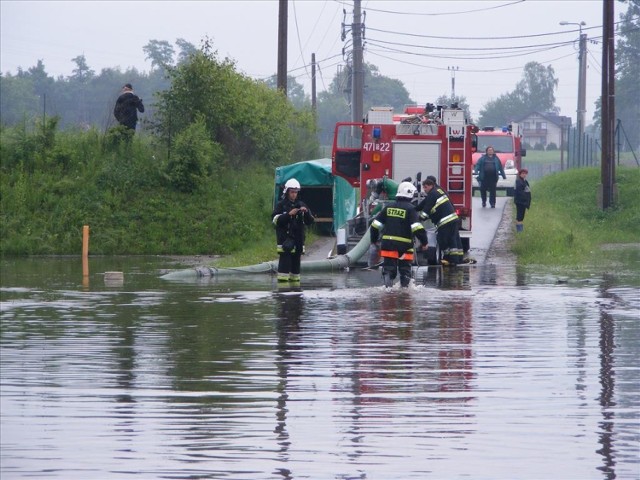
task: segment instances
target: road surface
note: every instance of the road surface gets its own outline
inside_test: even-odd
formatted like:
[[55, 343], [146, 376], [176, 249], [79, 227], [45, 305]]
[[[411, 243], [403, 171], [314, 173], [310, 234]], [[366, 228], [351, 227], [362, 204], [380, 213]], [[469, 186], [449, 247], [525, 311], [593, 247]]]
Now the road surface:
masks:
[[[497, 197], [496, 208], [482, 207], [480, 197], [474, 197], [472, 205], [472, 237], [470, 241], [470, 249], [469, 256], [477, 260], [478, 263], [485, 263], [487, 254], [495, 237], [506, 206], [509, 208], [513, 201], [512, 197]], [[327, 258], [334, 247], [335, 241], [335, 237], [323, 237], [318, 238], [313, 244], [307, 246], [307, 254], [303, 257], [303, 261], [316, 260], [321, 260]]]

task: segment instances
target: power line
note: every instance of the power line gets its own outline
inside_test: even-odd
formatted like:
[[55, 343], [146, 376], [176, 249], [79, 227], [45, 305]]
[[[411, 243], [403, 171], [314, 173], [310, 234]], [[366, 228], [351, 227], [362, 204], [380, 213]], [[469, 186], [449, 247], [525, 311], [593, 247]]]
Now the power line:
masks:
[[[374, 31], [384, 33], [421, 38], [448, 40], [478, 40], [482, 41], [487, 40], [508, 40], [530, 38], [557, 35], [565, 35], [568, 33], [573, 33], [578, 31], [578, 29], [574, 30], [566, 30], [555, 32], [551, 32], [536, 34], [516, 36], [477, 37], [462, 37], [440, 36], [428, 35], [378, 29], [371, 27], [367, 27], [367, 31]], [[593, 27], [583, 28], [583, 30], [596, 29], [601, 28], [601, 26], [595, 26]]]
[[[382, 13], [402, 15], [421, 16], [438, 16], [455, 15], [480, 12], [487, 11], [510, 6], [524, 2], [524, 0], [517, 0], [501, 5], [481, 8], [479, 9], [470, 10], [454, 12], [423, 13], [417, 12], [406, 12], [387, 10], [378, 9], [374, 8], [366, 7], [366, 11], [373, 11]], [[340, 2], [344, 4], [349, 5], [345, 2]]]
[[[448, 69], [441, 67], [437, 67], [405, 61], [402, 61], [392, 57], [387, 56], [374, 52], [369, 52], [376, 56], [404, 64], [432, 70], [446, 71]], [[519, 66], [499, 69], [467, 69], [461, 68], [459, 72], [478, 73], [488, 73], [523, 70], [524, 65]], [[561, 56], [545, 61], [537, 62], [542, 64], [546, 64], [575, 55], [572, 53], [570, 54]]]
[[536, 48], [550, 46], [562, 46], [572, 44], [576, 41], [572, 39], [568, 41], [547, 43], [532, 45], [488, 47], [454, 47], [432, 46], [409, 44], [405, 43], [381, 40], [368, 38], [368, 41], [375, 41], [386, 44], [423, 49], [438, 50], [478, 51], [494, 51], [515, 50], [531, 48]]
[[[373, 42], [370, 44], [386, 51], [400, 54], [430, 58], [457, 60], [494, 60], [519, 57], [548, 51], [566, 46], [567, 45], [560, 45], [552, 47], [548, 47], [522, 52], [505, 52], [505, 54], [487, 53], [481, 53], [462, 55], [444, 55], [415, 52], [392, 48]], [[373, 50], [369, 49], [367, 50], [370, 52]]]

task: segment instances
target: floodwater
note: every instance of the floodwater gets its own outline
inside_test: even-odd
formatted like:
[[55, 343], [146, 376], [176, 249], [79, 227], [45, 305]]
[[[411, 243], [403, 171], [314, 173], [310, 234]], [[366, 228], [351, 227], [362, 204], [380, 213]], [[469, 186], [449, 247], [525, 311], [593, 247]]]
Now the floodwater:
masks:
[[[269, 275], [254, 275], [175, 282], [159, 278], [166, 270], [186, 267], [168, 258], [130, 257], [90, 258], [90, 274], [83, 278], [80, 258], [2, 259], [0, 320], [1, 399], [0, 474], [2, 479], [379, 479], [640, 479], [640, 263], [636, 249], [629, 266], [610, 273], [583, 271], [556, 273], [501, 264], [418, 271], [415, 286], [385, 290], [378, 272], [354, 269], [349, 272], [305, 275], [300, 289], [280, 289]], [[124, 280], [104, 281], [108, 271], [124, 271]]]

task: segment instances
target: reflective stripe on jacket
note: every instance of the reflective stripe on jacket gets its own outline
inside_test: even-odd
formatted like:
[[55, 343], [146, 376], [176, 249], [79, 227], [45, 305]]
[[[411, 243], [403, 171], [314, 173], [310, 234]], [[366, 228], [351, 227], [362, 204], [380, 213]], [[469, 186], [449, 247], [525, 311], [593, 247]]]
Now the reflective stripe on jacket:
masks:
[[[418, 219], [418, 214], [414, 205], [408, 201], [403, 199], [398, 200], [384, 207], [378, 214], [371, 224], [370, 234], [372, 243], [376, 243], [381, 237], [381, 256], [392, 256], [391, 252], [396, 252], [397, 256], [391, 258], [400, 258], [404, 253], [413, 253], [413, 241], [414, 235], [424, 246], [428, 243], [425, 229]], [[382, 254], [387, 251], [387, 255]]]

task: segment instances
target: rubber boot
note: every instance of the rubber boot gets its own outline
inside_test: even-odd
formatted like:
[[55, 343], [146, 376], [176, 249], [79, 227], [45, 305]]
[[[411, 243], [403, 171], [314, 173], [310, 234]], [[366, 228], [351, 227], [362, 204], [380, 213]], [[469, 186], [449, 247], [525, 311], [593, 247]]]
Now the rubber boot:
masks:
[[524, 225], [521, 223], [517, 223], [516, 226], [516, 231], [519, 232], [523, 232]]
[[411, 277], [404, 276], [400, 276], [400, 284], [402, 288], [408, 288], [410, 283]]
[[383, 279], [384, 285], [385, 287], [390, 288], [393, 286], [394, 281], [388, 273], [383, 273]]

